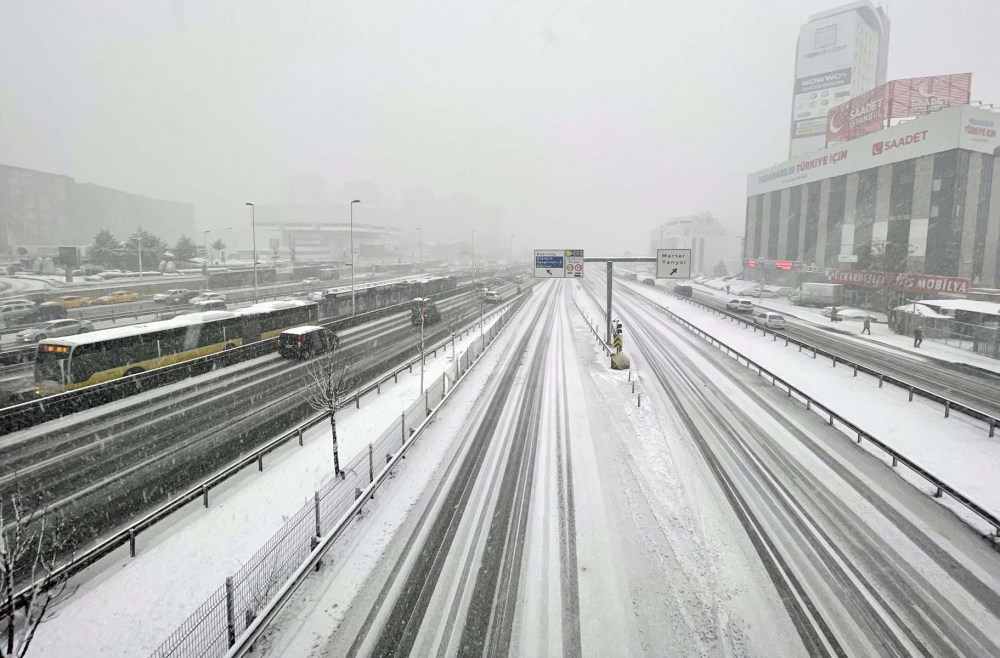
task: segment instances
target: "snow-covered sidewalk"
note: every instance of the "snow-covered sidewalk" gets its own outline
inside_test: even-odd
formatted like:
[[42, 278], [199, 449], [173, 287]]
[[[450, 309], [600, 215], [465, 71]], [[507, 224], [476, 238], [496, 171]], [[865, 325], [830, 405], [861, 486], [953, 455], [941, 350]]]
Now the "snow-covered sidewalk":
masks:
[[624, 283], [630, 288], [664, 306], [781, 377], [950, 484], [996, 515], [1000, 515], [1000, 490], [995, 483], [996, 468], [1000, 461], [1000, 439], [988, 437], [988, 428], [981, 422], [956, 413], [945, 419], [942, 406], [918, 397], [909, 403], [907, 391], [891, 386], [879, 388], [877, 379], [863, 375], [855, 376], [848, 367], [833, 367], [828, 360], [814, 359], [808, 351], [800, 352], [795, 345], [787, 346], [746, 326], [693, 305], [680, 302], [676, 297], [636, 284]]
[[[100, 656], [146, 656], [156, 649], [231, 574], [239, 569], [279, 528], [334, 476], [329, 423], [322, 423], [305, 432], [303, 448], [292, 442], [265, 457], [263, 473], [249, 467], [212, 492], [210, 508], [205, 509], [199, 499], [139, 537], [136, 558], [130, 558], [127, 545], [71, 581], [71, 595], [53, 609], [51, 618], [41, 625], [31, 648], [42, 655], [62, 658]], [[362, 451], [406, 410], [420, 394], [420, 371], [417, 365], [411, 373], [401, 372], [396, 383], [383, 384], [380, 394], [372, 393], [362, 398], [360, 409], [344, 408], [337, 417], [340, 460], [345, 464]], [[430, 383], [453, 366], [451, 345], [426, 360], [425, 383]], [[476, 329], [456, 342], [455, 354], [458, 358], [480, 334]]]
[[[748, 297], [758, 306], [818, 327], [822, 329], [858, 339], [946, 362], [967, 365], [993, 372], [1000, 373], [1000, 361], [961, 348], [930, 340], [925, 340], [920, 348], [913, 347], [913, 337], [893, 333], [888, 326], [884, 314], [876, 313], [871, 314], [879, 321], [871, 324], [871, 335], [862, 335], [863, 323], [854, 321], [846, 321], [833, 324], [830, 319], [820, 314], [819, 310], [795, 305], [785, 298], [766, 298], [760, 301], [755, 297]], [[735, 294], [731, 295], [699, 284], [692, 284], [697, 292], [715, 297], [721, 301], [740, 296]]]

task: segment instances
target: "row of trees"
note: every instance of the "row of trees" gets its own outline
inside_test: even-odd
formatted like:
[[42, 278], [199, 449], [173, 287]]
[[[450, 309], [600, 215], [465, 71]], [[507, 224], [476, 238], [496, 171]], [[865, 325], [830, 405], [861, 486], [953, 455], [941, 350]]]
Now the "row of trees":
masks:
[[[88, 251], [90, 262], [106, 268], [137, 270], [139, 265], [140, 244], [141, 246], [142, 260], [146, 267], [154, 266], [170, 254], [175, 261], [189, 261], [197, 255], [197, 246], [193, 239], [184, 235], [180, 236], [173, 247], [157, 236], [144, 230], [140, 229], [123, 242], [114, 237], [109, 230], [101, 230], [96, 236]], [[211, 244], [211, 248], [224, 255], [226, 244], [220, 239]]]

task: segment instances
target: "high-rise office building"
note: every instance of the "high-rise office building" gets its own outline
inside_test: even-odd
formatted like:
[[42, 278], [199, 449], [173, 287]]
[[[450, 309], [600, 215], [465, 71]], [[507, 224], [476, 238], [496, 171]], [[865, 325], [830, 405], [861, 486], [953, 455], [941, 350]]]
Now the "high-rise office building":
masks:
[[886, 81], [890, 22], [883, 8], [874, 6], [867, 0], [859, 0], [811, 16], [800, 30], [797, 47], [789, 149], [790, 159], [823, 149], [826, 144], [827, 113], [834, 107]]

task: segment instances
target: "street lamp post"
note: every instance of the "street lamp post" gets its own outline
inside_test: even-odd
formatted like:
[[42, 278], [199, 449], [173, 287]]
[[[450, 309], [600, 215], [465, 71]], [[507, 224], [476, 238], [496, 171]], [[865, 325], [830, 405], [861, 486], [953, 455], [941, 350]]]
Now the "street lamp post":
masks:
[[477, 270], [476, 272], [475, 253], [475, 235], [476, 229], [472, 227], [471, 231], [472, 235], [471, 242], [471, 255], [473, 271], [473, 283], [476, 284], [476, 278]]
[[418, 251], [419, 263], [418, 272], [422, 272], [422, 232], [420, 227], [415, 227], [418, 232]]
[[354, 248], [353, 235], [353, 205], [362, 201], [353, 199], [350, 203], [350, 252], [352, 264], [351, 289], [352, 317], [354, 317], [356, 312], [355, 301], [355, 256], [353, 252]]
[[513, 240], [516, 235], [511, 235], [510, 240], [510, 247], [508, 265], [508, 269], [512, 268], [513, 264], [513, 260], [512, 256], [513, 252]]
[[137, 232], [138, 240], [138, 259], [139, 281], [141, 284], [142, 278], [142, 230], [140, 225]]
[[204, 254], [203, 269], [204, 281], [203, 283], [204, 289], [208, 288], [207, 280], [208, 282], [208, 261], [209, 255], [207, 243], [207, 237], [210, 232], [211, 231], [207, 230], [203, 232]]
[[223, 264], [225, 264], [225, 254], [229, 246], [226, 242], [226, 235], [228, 231], [232, 230], [232, 227], [227, 227], [223, 232], [223, 244], [226, 246], [223, 250]]
[[253, 268], [254, 276], [254, 303], [257, 303], [258, 288], [257, 267], [257, 257], [255, 235], [255, 207], [253, 203], [248, 202], [244, 205], [251, 207], [252, 231]]

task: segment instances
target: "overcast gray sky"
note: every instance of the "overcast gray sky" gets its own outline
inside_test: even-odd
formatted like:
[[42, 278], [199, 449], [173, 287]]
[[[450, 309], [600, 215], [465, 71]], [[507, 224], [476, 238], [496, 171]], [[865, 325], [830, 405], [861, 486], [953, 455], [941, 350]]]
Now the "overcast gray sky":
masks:
[[[841, 4], [835, 0], [595, 1], [287, 2], [268, 0], [1, 1], [0, 6], [0, 162], [59, 173], [138, 194], [195, 203], [200, 229], [247, 226], [244, 201], [285, 202], [291, 176], [319, 176], [335, 201], [365, 181], [378, 187], [383, 219], [405, 226], [423, 224], [427, 240], [479, 226], [482, 235], [531, 237], [529, 245], [617, 251], [644, 248], [649, 228], [663, 218], [711, 209], [734, 233], [743, 233], [746, 174], [786, 157], [796, 33], [809, 14]], [[996, 0], [895, 0], [888, 5], [892, 28], [888, 78], [973, 71], [973, 98], [1000, 102], [1000, 16]]]

